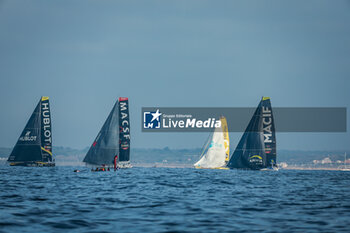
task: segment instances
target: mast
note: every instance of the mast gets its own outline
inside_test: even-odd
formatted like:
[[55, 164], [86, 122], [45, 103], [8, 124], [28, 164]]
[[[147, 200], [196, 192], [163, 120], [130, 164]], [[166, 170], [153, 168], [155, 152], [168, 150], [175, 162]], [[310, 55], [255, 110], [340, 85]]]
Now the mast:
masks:
[[41, 146], [42, 160], [45, 162], [51, 162], [53, 161], [52, 152], [52, 141], [51, 120], [51, 115], [50, 110], [49, 97], [42, 97], [41, 100]]
[[119, 100], [118, 108], [119, 112], [119, 162], [129, 162], [130, 160], [130, 131], [129, 110], [129, 105], [128, 98], [124, 97], [120, 97]]
[[266, 165], [267, 167], [271, 167], [277, 164], [276, 157], [277, 152], [276, 149], [276, 134], [274, 120], [271, 104], [270, 98], [268, 97], [263, 97], [261, 102], [262, 108], [262, 129], [264, 148], [266, 156]]
[[222, 130], [224, 138], [224, 144], [226, 156], [225, 158], [225, 162], [228, 163], [229, 159], [230, 148], [229, 139], [228, 127], [226, 118], [222, 116], [220, 119], [221, 121]]

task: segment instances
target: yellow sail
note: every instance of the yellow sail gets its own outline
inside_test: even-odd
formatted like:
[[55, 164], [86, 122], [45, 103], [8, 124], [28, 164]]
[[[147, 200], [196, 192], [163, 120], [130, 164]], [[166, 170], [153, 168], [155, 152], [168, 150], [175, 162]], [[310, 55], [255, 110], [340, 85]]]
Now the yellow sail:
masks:
[[227, 122], [225, 117], [221, 117], [220, 120], [221, 120], [221, 124], [224, 136], [224, 141], [225, 151], [226, 155], [225, 160], [227, 163], [229, 160], [229, 152], [230, 154], [229, 138], [228, 127]]

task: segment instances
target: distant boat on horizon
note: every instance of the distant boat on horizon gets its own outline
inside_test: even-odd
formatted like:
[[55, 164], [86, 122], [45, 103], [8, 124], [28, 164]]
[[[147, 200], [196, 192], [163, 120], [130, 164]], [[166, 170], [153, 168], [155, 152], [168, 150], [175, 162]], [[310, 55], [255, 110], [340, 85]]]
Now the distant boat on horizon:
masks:
[[350, 168], [348, 168], [346, 163], [347, 159], [346, 158], [347, 154], [345, 151], [344, 158], [344, 168], [340, 169], [342, 171], [350, 171]]
[[215, 129], [213, 133], [210, 136], [203, 149], [200, 160], [194, 164], [194, 167], [198, 169], [227, 169], [226, 164], [229, 160], [229, 138], [227, 122], [225, 117], [220, 117], [221, 126]]
[[52, 155], [52, 142], [51, 121], [51, 117], [49, 101], [49, 97], [42, 96], [40, 100], [31, 116], [21, 134], [8, 159], [10, 166], [18, 166], [41, 167], [51, 167], [55, 166], [55, 162]]
[[262, 170], [278, 170], [276, 162], [276, 138], [274, 121], [270, 99], [269, 97], [263, 97], [259, 104], [236, 148], [227, 165], [227, 167], [232, 169], [236, 168], [239, 169]]
[[128, 98], [120, 97], [115, 104], [101, 129], [86, 155], [83, 161], [87, 164], [98, 167], [109, 167], [116, 166], [119, 168], [131, 168], [130, 159], [130, 132], [129, 109], [129, 105]]

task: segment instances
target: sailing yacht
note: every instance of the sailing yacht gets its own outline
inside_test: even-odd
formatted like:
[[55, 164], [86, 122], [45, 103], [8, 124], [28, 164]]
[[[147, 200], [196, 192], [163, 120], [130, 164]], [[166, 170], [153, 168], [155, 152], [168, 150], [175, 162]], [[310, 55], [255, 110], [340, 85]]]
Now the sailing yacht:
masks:
[[226, 164], [229, 159], [229, 137], [227, 123], [225, 116], [220, 118], [221, 123], [220, 127], [216, 128], [205, 145], [204, 149], [201, 156], [200, 160], [194, 164], [194, 167], [198, 169], [202, 168], [211, 169], [226, 169]]
[[42, 167], [49, 167], [56, 166], [52, 155], [52, 142], [51, 121], [51, 117], [49, 101], [49, 97], [41, 97], [38, 103], [21, 134], [8, 159], [10, 166], [19, 166]]
[[102, 166], [102, 171], [106, 167], [114, 166], [118, 168], [131, 168], [130, 159], [130, 132], [129, 109], [129, 103], [128, 98], [120, 97], [115, 104], [101, 129], [86, 155], [83, 161], [84, 162], [89, 165], [96, 166]]
[[263, 97], [253, 115], [247, 127], [227, 165], [228, 168], [259, 170], [277, 170], [276, 157], [276, 139], [274, 121], [270, 99], [269, 97]]

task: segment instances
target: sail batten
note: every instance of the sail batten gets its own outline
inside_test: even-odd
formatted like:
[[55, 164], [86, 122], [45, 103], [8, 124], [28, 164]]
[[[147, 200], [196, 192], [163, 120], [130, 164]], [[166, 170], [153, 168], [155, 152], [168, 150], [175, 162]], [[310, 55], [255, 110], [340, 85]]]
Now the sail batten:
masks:
[[257, 108], [254, 113], [242, 137], [231, 157], [229, 161], [227, 166], [230, 168], [255, 169], [261, 169], [274, 166], [276, 165], [276, 141], [274, 121], [272, 111], [271, 105], [270, 98], [266, 97], [263, 97]]

